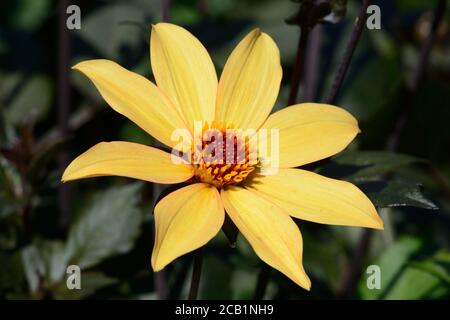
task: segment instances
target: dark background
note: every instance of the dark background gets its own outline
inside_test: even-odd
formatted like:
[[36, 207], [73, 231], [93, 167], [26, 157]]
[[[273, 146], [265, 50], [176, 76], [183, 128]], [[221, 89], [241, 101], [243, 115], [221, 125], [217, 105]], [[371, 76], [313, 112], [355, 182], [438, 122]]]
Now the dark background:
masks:
[[[281, 91], [275, 110], [287, 105], [299, 36], [299, 27], [284, 22], [298, 10], [300, 3], [287, 0], [229, 0], [181, 0], [168, 2], [159, 0], [91, 1], [14, 0], [0, 2], [0, 297], [8, 299], [90, 299], [94, 298], [125, 299], [185, 298], [189, 289], [192, 259], [189, 254], [177, 259], [158, 275], [153, 274], [150, 264], [153, 235], [152, 207], [165, 187], [113, 177], [84, 180], [62, 185], [60, 177], [67, 162], [100, 141], [124, 140], [153, 145], [154, 139], [108, 107], [88, 80], [70, 69], [77, 61], [95, 58], [109, 59], [152, 79], [149, 61], [149, 26], [165, 19], [185, 27], [200, 39], [211, 54], [219, 73], [232, 49], [249, 30], [257, 26], [273, 37], [280, 49], [284, 73]], [[349, 110], [359, 121], [362, 132], [345, 153], [311, 168], [329, 176], [349, 180], [359, 185], [380, 209], [386, 227], [383, 232], [368, 232], [358, 228], [326, 226], [299, 221], [304, 240], [304, 266], [313, 283], [311, 292], [305, 291], [275, 270], [271, 270], [265, 297], [285, 299], [324, 299], [345, 298], [368, 299], [446, 299], [450, 292], [450, 258], [448, 233], [450, 224], [450, 78], [449, 11], [444, 12], [444, 18], [437, 29], [429, 60], [421, 61], [421, 51], [427, 40], [437, 1], [410, 0], [372, 1], [381, 8], [381, 30], [364, 30], [335, 104]], [[335, 12], [336, 21], [319, 23], [310, 35], [298, 101], [324, 102], [350, 38], [361, 2], [348, 0], [345, 14]], [[231, 248], [223, 232], [206, 246], [199, 298], [253, 298], [261, 263], [243, 238], [238, 237], [236, 248]], [[67, 264], [78, 264], [82, 270], [82, 290], [67, 290], [66, 269]], [[67, 3], [81, 7], [81, 30], [64, 30]], [[366, 268], [372, 263], [381, 267], [381, 290], [368, 290]], [[416, 86], [414, 79], [422, 66], [424, 71]]]

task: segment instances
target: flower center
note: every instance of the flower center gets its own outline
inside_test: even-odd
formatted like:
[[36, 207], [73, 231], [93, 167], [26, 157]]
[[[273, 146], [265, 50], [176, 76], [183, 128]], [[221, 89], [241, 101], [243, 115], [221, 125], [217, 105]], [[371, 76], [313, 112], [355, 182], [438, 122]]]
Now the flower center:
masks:
[[227, 128], [214, 122], [211, 126], [205, 125], [202, 131], [202, 137], [198, 137], [194, 141], [193, 153], [194, 165], [194, 175], [199, 181], [211, 184], [219, 188], [229, 185], [240, 183], [248, 178], [249, 174], [255, 170], [257, 164], [256, 147], [253, 146], [251, 137], [242, 130]]

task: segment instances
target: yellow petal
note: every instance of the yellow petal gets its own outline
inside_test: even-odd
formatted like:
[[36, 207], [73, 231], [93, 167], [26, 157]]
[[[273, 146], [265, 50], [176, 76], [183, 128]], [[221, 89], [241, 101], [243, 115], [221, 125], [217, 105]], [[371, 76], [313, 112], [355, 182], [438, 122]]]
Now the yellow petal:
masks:
[[204, 245], [220, 231], [224, 221], [224, 210], [219, 193], [216, 188], [208, 184], [198, 183], [183, 188], [171, 193], [161, 200], [155, 207], [154, 216], [156, 229], [155, 242], [152, 254], [152, 266], [155, 271], [159, 271], [176, 258], [196, 249]]
[[66, 169], [62, 178], [63, 182], [73, 180], [101, 176], [117, 176], [128, 177], [153, 182], [166, 184], [179, 183], [187, 180], [193, 176], [193, 171], [190, 165], [173, 163], [170, 154], [155, 148], [135, 143], [116, 141], [114, 142], [103, 142], [94, 146], [76, 158]]
[[302, 253], [303, 247], [301, 234], [297, 226], [287, 213], [280, 208], [261, 197], [255, 193], [240, 187], [231, 187], [228, 189], [222, 189], [221, 194], [224, 206], [227, 213], [243, 235], [248, 241], [258, 256], [269, 265], [283, 273], [296, 283], [309, 291], [311, 285], [310, 281], [303, 268], [302, 261]]
[[260, 127], [269, 114], [276, 100], [279, 91], [282, 73], [279, 50], [271, 37], [264, 33], [261, 33], [259, 29], [255, 29], [246, 36], [238, 45], [231, 54], [227, 61], [220, 79], [217, 96], [216, 111], [216, 120], [226, 123], [231, 123], [236, 128], [246, 129], [250, 128], [256, 130]]
[[177, 141], [171, 141], [171, 136], [174, 130], [186, 128], [184, 121], [170, 102], [153, 83], [142, 76], [127, 70], [116, 63], [108, 60], [89, 60], [77, 64], [73, 68], [80, 71], [88, 77], [95, 85], [106, 102], [116, 111], [127, 117], [151, 135], [163, 143], [169, 146], [175, 146]]
[[383, 222], [379, 216], [374, 206], [364, 193], [354, 185], [348, 182], [327, 178], [318, 174], [304, 170], [298, 169], [280, 169], [277, 175], [273, 175], [261, 176], [255, 177], [247, 187], [256, 192], [270, 201], [288, 211], [290, 215], [305, 220], [327, 224], [366, 227], [378, 229], [383, 229]]
[[201, 43], [193, 35], [183, 28], [169, 23], [159, 23], [153, 26], [151, 34], [151, 65], [158, 87], [170, 98], [184, 118], [190, 129], [192, 130], [194, 121], [199, 121], [203, 120], [212, 121], [214, 117], [214, 111], [217, 88], [217, 77], [214, 66], [208, 53]]
[[349, 113], [344, 109], [330, 105], [310, 103], [304, 103], [285, 108], [269, 116], [269, 117], [262, 127], [268, 129], [279, 129], [279, 163], [280, 167], [294, 167], [299, 166], [323, 159], [333, 155], [343, 150], [354, 138], [359, 132], [357, 120]]

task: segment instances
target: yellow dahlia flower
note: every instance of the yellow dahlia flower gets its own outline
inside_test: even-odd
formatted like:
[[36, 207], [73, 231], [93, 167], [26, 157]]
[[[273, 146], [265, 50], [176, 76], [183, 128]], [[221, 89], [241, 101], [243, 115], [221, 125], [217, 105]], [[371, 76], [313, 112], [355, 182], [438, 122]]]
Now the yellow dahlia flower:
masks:
[[[282, 74], [279, 51], [271, 37], [257, 29], [249, 33], [237, 46], [229, 56], [219, 81], [212, 61], [203, 45], [188, 31], [174, 24], [160, 23], [153, 26], [151, 34], [151, 65], [157, 85], [109, 60], [84, 61], [74, 66], [92, 81], [108, 104], [168, 147], [176, 147], [179, 142], [173, 140], [173, 132], [182, 128], [194, 138], [194, 122], [203, 123], [202, 133], [208, 127], [223, 132], [227, 128], [256, 129], [277, 129], [279, 134], [278, 146], [279, 156], [276, 174], [261, 174], [262, 161], [250, 162], [248, 142], [244, 143], [245, 158], [240, 163], [204, 162], [194, 163], [174, 162], [171, 154], [149, 146], [120, 141], [99, 143], [75, 159], [64, 172], [62, 181], [109, 175], [129, 177], [162, 184], [191, 183], [166, 196], [155, 206], [156, 237], [151, 260], [154, 271], [159, 271], [176, 258], [204, 245], [220, 231], [227, 214], [263, 261], [283, 273], [302, 287], [309, 290], [311, 283], [302, 266], [302, 240], [301, 233], [291, 217], [326, 224], [355, 226], [383, 229], [383, 223], [371, 201], [353, 184], [324, 177], [315, 173], [295, 168], [333, 155], [344, 149], [359, 132], [357, 120], [345, 110], [331, 105], [307, 103], [290, 106], [269, 115], [278, 95]], [[203, 155], [209, 143], [189, 144], [192, 154], [199, 150]]]

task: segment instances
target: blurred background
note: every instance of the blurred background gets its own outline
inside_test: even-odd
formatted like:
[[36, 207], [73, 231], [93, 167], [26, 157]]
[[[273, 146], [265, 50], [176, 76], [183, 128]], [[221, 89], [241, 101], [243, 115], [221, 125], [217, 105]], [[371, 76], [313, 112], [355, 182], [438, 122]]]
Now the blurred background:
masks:
[[[101, 141], [124, 140], [153, 145], [155, 141], [134, 124], [108, 107], [88, 79], [70, 70], [70, 66], [84, 59], [105, 58], [152, 79], [149, 60], [149, 36], [151, 24], [165, 20], [185, 27], [200, 39], [210, 53], [219, 73], [232, 49], [249, 30], [257, 26], [273, 37], [280, 49], [284, 75], [276, 110], [287, 105], [296, 58], [300, 32], [300, 26], [286, 23], [306, 1], [274, 0], [122, 0], [111, 1], [1, 0], [0, 10], [0, 298], [5, 299], [166, 299], [186, 298], [192, 273], [192, 254], [180, 257], [157, 275], [152, 272], [150, 262], [153, 239], [152, 209], [165, 187], [122, 178], [108, 177], [84, 180], [62, 185], [60, 180], [64, 167], [76, 156]], [[355, 228], [328, 226], [299, 221], [304, 241], [304, 266], [313, 283], [311, 292], [303, 290], [277, 271], [265, 268], [242, 237], [221, 233], [205, 247], [199, 298], [250, 299], [256, 296], [279, 299], [448, 299], [450, 295], [450, 129], [450, 12], [446, 9], [438, 26], [432, 28], [438, 1], [408, 0], [371, 1], [381, 9], [381, 30], [363, 30], [344, 82], [335, 99], [335, 104], [346, 108], [359, 120], [362, 132], [346, 151], [311, 168], [327, 176], [351, 181], [361, 187], [378, 207], [386, 226], [382, 233]], [[297, 101], [325, 102], [351, 36], [361, 1], [331, 1], [332, 11], [316, 19], [308, 40]], [[66, 267], [72, 264], [80, 265], [82, 290], [68, 290]], [[66, 7], [71, 4], [79, 5], [81, 15], [81, 29], [68, 30]], [[369, 265], [378, 265], [381, 271], [381, 289], [371, 290], [367, 286]], [[430, 33], [434, 36], [429, 58], [422, 60]]]

